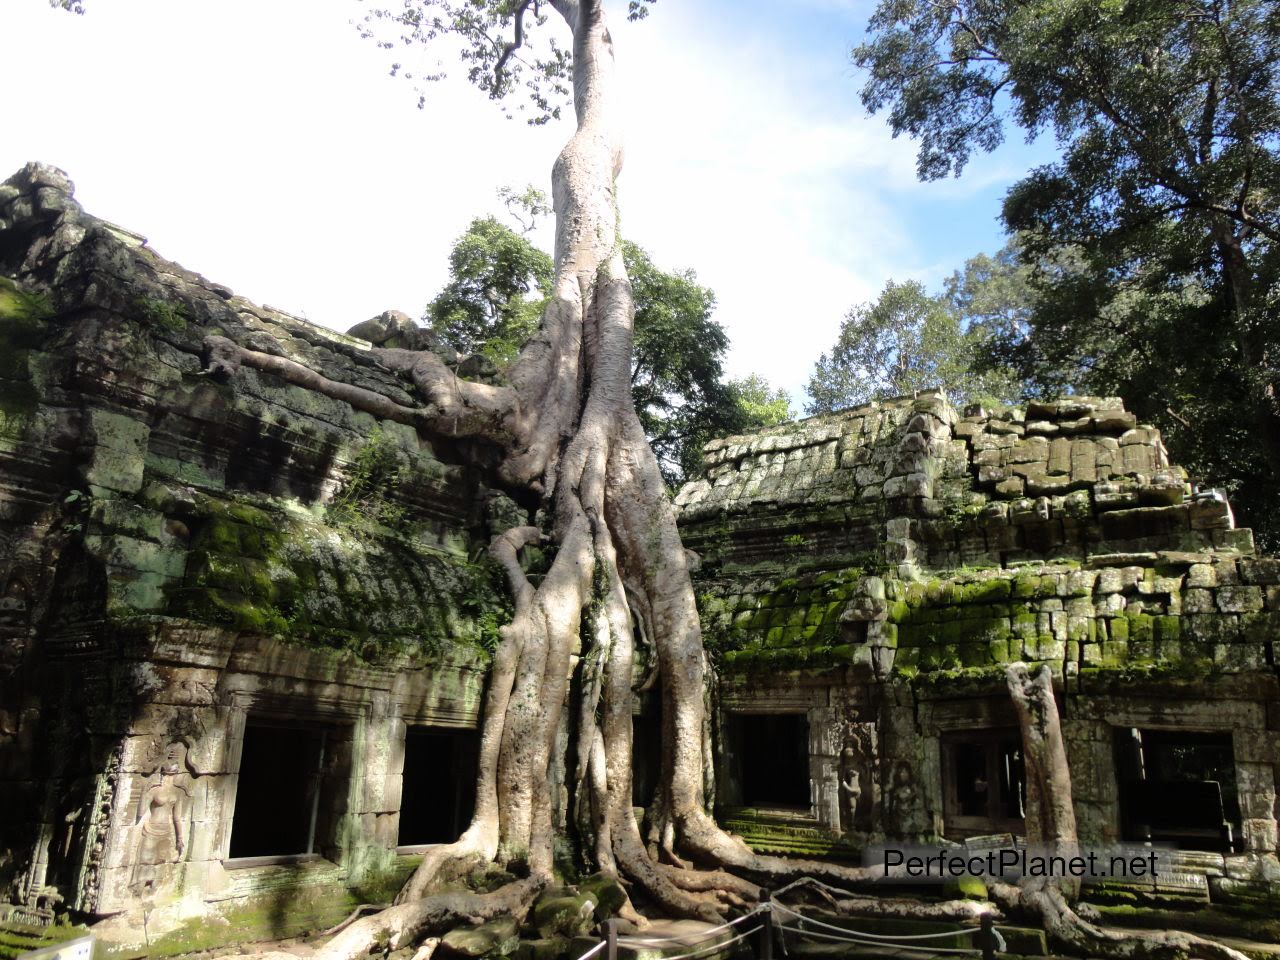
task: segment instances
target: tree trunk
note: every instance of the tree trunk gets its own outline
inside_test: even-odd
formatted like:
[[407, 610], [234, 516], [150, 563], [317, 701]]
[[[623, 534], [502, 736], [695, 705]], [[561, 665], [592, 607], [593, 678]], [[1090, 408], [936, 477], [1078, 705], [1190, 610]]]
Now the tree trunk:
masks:
[[[1007, 685], [1016, 708], [1023, 739], [1028, 803], [1026, 821], [1028, 842], [1068, 856], [1079, 850], [1072, 798], [1071, 778], [1053, 686], [1053, 671], [1044, 664], [1033, 678], [1025, 663], [1013, 663], [1006, 670]], [[1078, 881], [1055, 878], [1026, 878], [1016, 887], [1005, 884], [990, 884], [990, 893], [1005, 909], [1023, 911], [1035, 915], [1053, 940], [1087, 956], [1123, 960], [1175, 960], [1179, 958], [1202, 958], [1206, 960], [1248, 960], [1242, 953], [1217, 943], [1177, 931], [1138, 934], [1103, 928], [1080, 917], [1070, 904], [1078, 894]]]

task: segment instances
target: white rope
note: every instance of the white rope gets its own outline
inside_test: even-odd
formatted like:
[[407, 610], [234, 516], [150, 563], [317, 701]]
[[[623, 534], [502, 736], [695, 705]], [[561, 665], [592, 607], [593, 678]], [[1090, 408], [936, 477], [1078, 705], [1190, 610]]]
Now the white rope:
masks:
[[829, 940], [882, 947], [889, 945], [903, 950], [926, 951], [932, 954], [948, 953], [953, 954], [972, 954], [976, 948], [943, 948], [920, 945], [902, 944], [893, 945], [879, 939], [864, 939], [854, 936], [829, 934], [818, 931], [811, 931], [779, 924], [778, 929], [794, 933], [801, 936], [821, 938]]
[[[916, 940], [937, 939], [960, 935], [971, 935], [979, 932], [980, 928], [973, 927], [954, 931], [945, 931], [927, 934], [905, 935], [884, 935], [874, 934], [857, 931], [858, 935], [868, 937], [877, 941], [890, 942], [908, 940]], [[847, 928], [841, 927], [805, 916], [781, 904], [774, 904], [780, 911], [789, 914], [803, 922], [808, 923], [843, 934], [849, 934]]]
[[732, 945], [758, 932], [754, 928], [734, 937], [687, 953], [670, 956], [664, 956], [661, 960], [688, 960], [720, 950]]
[[629, 945], [655, 946], [665, 943], [672, 943], [687, 944], [688, 940], [693, 939], [702, 940], [731, 928], [761, 913], [766, 908], [761, 904], [748, 913], [720, 925], [698, 933], [696, 938], [675, 936], [646, 938], [634, 937], [619, 937], [617, 942]]
[[607, 945], [607, 941], [602, 940], [577, 958], [577, 960], [587, 960], [604, 949]]
[[995, 946], [996, 952], [1003, 953], [1007, 951], [1006, 941], [1000, 932], [996, 927], [992, 926], [991, 930], [996, 942]]

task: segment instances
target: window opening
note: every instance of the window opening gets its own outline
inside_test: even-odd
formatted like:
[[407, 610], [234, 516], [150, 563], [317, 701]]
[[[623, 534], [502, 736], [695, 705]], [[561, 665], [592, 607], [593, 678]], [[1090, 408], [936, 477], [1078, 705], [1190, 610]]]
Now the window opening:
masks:
[[1120, 791], [1121, 825], [1123, 839], [1172, 843], [1183, 849], [1232, 853], [1239, 837], [1240, 817], [1231, 732], [1196, 732], [1123, 728], [1115, 731], [1115, 755]]
[[808, 722], [806, 714], [739, 714], [731, 717], [730, 734], [741, 786], [741, 800], [744, 805], [809, 811], [811, 807], [808, 743]]
[[278, 725], [251, 719], [246, 722], [229, 848], [230, 859], [306, 855], [317, 853], [317, 826], [324, 783], [324, 768], [328, 734], [325, 729]]
[[942, 739], [942, 751], [946, 831], [949, 835], [964, 836], [990, 832], [1023, 833], [1025, 813], [1025, 771], [1020, 733], [1015, 727], [946, 733]]
[[410, 725], [406, 732], [398, 843], [401, 847], [454, 842], [467, 827], [473, 814], [475, 783], [477, 772], [478, 737], [475, 730]]

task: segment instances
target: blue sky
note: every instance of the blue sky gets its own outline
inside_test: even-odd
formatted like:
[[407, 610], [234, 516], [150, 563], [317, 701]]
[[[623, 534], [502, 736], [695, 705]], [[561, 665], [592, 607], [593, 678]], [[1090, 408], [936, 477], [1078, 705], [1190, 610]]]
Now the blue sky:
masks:
[[[494, 191], [503, 184], [548, 186], [550, 164], [569, 131], [564, 124], [535, 129], [509, 120], [460, 80], [434, 87], [428, 109], [418, 112], [410, 86], [387, 75], [387, 54], [358, 39], [350, 22], [364, 11], [359, 0], [91, 0], [83, 18], [48, 9], [46, 0], [5, 0], [0, 6], [0, 35], [7, 39], [0, 84], [8, 92], [0, 177], [35, 158], [68, 170], [87, 210], [147, 235], [157, 252], [257, 300], [342, 330], [389, 307], [417, 315], [445, 279], [447, 251], [473, 216], [500, 209]], [[718, 318], [731, 335], [730, 374], [761, 373], [799, 400], [813, 360], [834, 341], [844, 310], [875, 295], [889, 278], [936, 284], [968, 257], [1000, 246], [999, 204], [1010, 183], [1052, 154], [1048, 145], [1026, 146], [1015, 129], [1000, 151], [974, 160], [961, 179], [929, 184], [915, 182], [913, 144], [891, 138], [882, 118], [867, 118], [857, 98], [860, 81], [848, 58], [873, 6], [859, 0], [661, 0], [642, 24], [619, 23], [625, 4], [613, 3], [629, 146], [619, 190], [624, 229], [665, 267], [692, 267], [719, 296]]]

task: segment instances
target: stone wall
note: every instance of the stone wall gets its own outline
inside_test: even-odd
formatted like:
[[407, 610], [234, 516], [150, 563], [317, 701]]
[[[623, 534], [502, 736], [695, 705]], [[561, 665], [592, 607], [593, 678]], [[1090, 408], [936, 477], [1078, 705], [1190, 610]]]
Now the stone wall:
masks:
[[[409, 386], [367, 359], [369, 343], [247, 301], [155, 254], [141, 237], [84, 213], [61, 172], [32, 164], [0, 187], [0, 808], [0, 898], [26, 903], [53, 886], [66, 905], [92, 915], [116, 913], [140, 902], [225, 902], [341, 880], [340, 891], [404, 869], [395, 853], [405, 724], [474, 727], [487, 657], [508, 605], [500, 578], [484, 556], [492, 518], [514, 508], [485, 482], [492, 450], [433, 439], [246, 368], [230, 384], [205, 376], [200, 344], [215, 333], [410, 404]], [[327, 810], [325, 866], [225, 867], [244, 724], [257, 716], [327, 729], [326, 777], [343, 785]], [[177, 800], [186, 837], [179, 852], [169, 836], [143, 844], [142, 828], [157, 790]]]
[[[1218, 491], [1197, 491], [1169, 460], [1156, 430], [1136, 423], [1118, 399], [1080, 397], [1013, 408], [955, 410], [941, 393], [925, 393], [711, 442], [704, 473], [678, 494], [683, 540], [701, 559], [695, 578], [706, 641], [719, 666], [722, 730], [738, 715], [802, 713], [809, 724], [810, 810], [745, 809], [733, 762], [720, 765], [721, 815], [763, 849], [833, 852], [887, 837], [960, 839], [983, 829], [948, 816], [948, 744], [978, 731], [1012, 730], [1015, 722], [1002, 679], [1005, 665], [1016, 660], [1051, 666], [1060, 692], [1082, 836], [1093, 843], [1116, 841], [1122, 828], [1113, 745], [1118, 732], [1132, 728], [1229, 735], [1241, 801], [1234, 856], [1204, 868], [1276, 882], [1276, 769], [1280, 724], [1275, 648], [1280, 635], [1280, 560], [1255, 556], [1250, 531], [1236, 528], [1228, 502]], [[863, 795], [855, 815], [839, 783], [858, 770]], [[985, 830], [1020, 829], [1020, 820]], [[731, 761], [734, 743], [720, 746]]]

